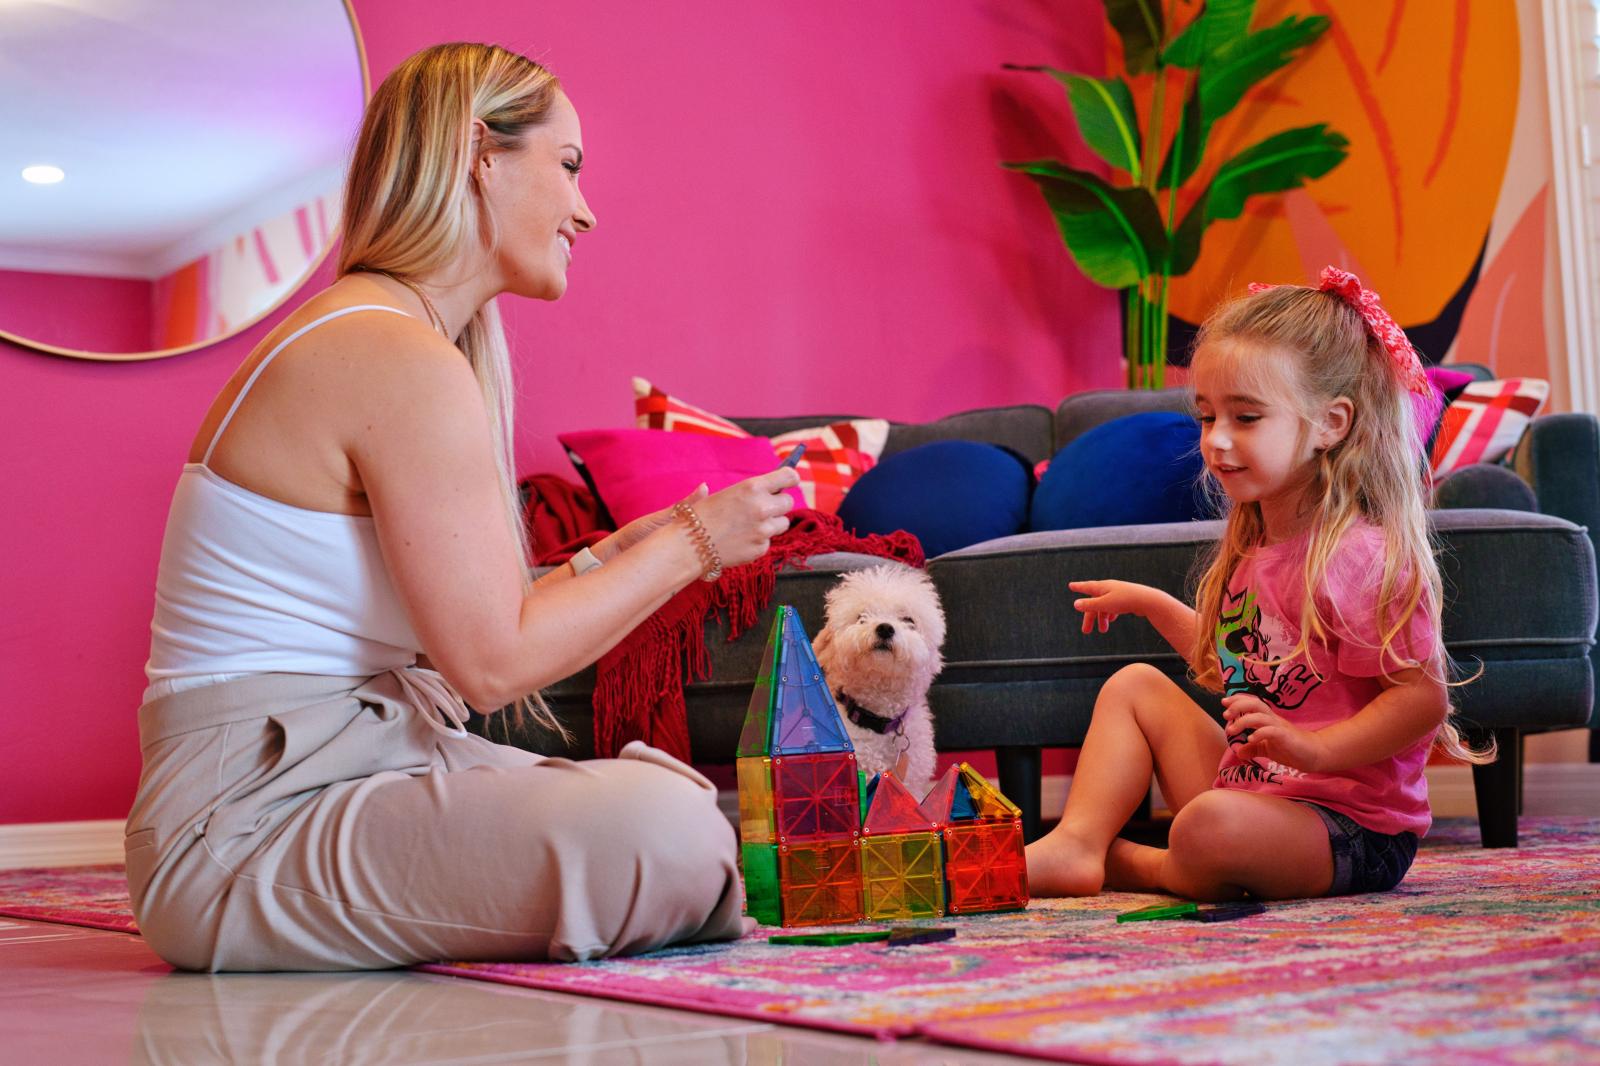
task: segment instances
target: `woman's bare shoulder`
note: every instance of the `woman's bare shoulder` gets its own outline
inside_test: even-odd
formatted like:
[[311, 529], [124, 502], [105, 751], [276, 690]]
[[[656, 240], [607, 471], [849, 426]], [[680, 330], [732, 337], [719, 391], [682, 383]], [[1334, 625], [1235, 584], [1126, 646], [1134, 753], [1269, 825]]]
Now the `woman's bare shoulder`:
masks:
[[427, 323], [388, 301], [341, 289], [337, 285], [310, 299], [265, 340], [263, 347], [280, 343], [296, 331], [347, 308], [361, 308], [322, 322], [300, 337], [279, 357], [285, 364], [279, 379], [303, 394], [302, 389], [324, 387], [340, 394], [354, 388], [367, 397], [418, 388], [435, 388], [450, 381], [473, 380], [471, 368], [460, 351]]
[[[461, 352], [424, 322], [375, 292], [342, 281], [304, 302], [262, 341], [232, 377], [204, 421], [190, 453], [195, 460], [216, 433], [222, 415], [233, 407], [240, 389], [272, 351], [287, 343], [251, 387], [247, 401], [240, 405], [215, 458], [247, 481], [259, 467], [276, 465], [299, 474], [278, 479], [300, 483], [322, 470], [337, 470], [336, 479], [348, 486], [352, 479], [344, 470], [353, 445], [374, 426], [390, 420], [399, 422], [436, 412], [449, 419], [451, 409], [465, 410], [480, 394], [470, 366]], [[353, 311], [324, 321], [343, 308], [385, 306], [393, 309]]]

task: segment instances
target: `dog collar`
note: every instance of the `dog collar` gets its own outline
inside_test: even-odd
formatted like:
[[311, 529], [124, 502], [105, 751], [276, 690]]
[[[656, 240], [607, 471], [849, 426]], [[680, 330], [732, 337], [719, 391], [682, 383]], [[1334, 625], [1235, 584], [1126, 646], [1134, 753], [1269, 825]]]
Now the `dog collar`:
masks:
[[864, 729], [879, 734], [886, 734], [892, 731], [898, 733], [909, 708], [903, 710], [893, 717], [886, 717], [868, 710], [841, 690], [836, 694], [838, 699], [844, 703], [846, 715], [851, 722]]

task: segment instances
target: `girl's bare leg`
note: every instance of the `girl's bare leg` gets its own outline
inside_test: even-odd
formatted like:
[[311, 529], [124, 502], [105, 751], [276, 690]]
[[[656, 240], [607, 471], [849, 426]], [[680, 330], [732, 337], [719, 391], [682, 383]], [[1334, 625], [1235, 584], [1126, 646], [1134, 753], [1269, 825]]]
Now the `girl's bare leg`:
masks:
[[1279, 797], [1227, 789], [1210, 789], [1192, 799], [1173, 819], [1167, 850], [1150, 849], [1159, 859], [1154, 888], [1196, 900], [1232, 900], [1247, 894], [1264, 899], [1312, 898], [1324, 895], [1332, 884], [1333, 860], [1327, 829], [1319, 814], [1306, 805]]
[[1026, 848], [1030, 890], [1036, 896], [1097, 894], [1107, 882], [1118, 888], [1154, 888], [1162, 851], [1122, 842], [1113, 850], [1112, 842], [1147, 791], [1153, 771], [1171, 808], [1177, 812], [1212, 785], [1226, 744], [1223, 730], [1170, 679], [1152, 666], [1137, 663], [1116, 672], [1099, 694], [1061, 821], [1050, 833]]

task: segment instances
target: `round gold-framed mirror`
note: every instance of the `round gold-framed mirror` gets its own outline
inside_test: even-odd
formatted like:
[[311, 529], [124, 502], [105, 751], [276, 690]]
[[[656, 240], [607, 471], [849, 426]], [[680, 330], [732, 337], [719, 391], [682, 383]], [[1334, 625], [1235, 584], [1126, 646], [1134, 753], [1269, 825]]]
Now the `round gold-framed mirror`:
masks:
[[248, 328], [289, 299], [320, 265], [335, 241], [344, 169], [370, 89], [366, 54], [350, 0], [276, 0], [261, 4], [192, 0], [0, 0], [0, 311], [0, 338], [35, 350], [82, 359], [124, 361], [169, 357], [210, 345]]

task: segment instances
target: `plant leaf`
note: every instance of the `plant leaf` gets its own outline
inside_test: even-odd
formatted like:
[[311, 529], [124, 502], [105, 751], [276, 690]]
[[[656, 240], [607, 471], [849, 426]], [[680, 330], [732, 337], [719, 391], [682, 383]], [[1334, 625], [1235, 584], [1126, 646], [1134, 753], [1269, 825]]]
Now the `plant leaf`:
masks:
[[1123, 48], [1125, 67], [1130, 74], [1142, 74], [1157, 69], [1160, 57], [1158, 53], [1164, 36], [1164, 18], [1159, 0], [1103, 0], [1108, 20], [1120, 36]]
[[1208, 187], [1207, 216], [1211, 220], [1236, 218], [1241, 214], [1246, 200], [1253, 195], [1297, 188], [1308, 180], [1322, 176], [1346, 159], [1349, 141], [1324, 123], [1284, 130], [1243, 150], [1220, 166]]
[[1162, 52], [1162, 63], [1191, 69], [1200, 66], [1217, 52], [1247, 34], [1254, 12], [1255, 0], [1207, 0], [1201, 12], [1177, 39]]
[[1274, 26], [1266, 28], [1226, 44], [1210, 57], [1200, 71], [1199, 85], [1205, 129], [1230, 111], [1255, 84], [1288, 64], [1299, 50], [1317, 40], [1329, 28], [1329, 19], [1322, 16], [1299, 18], [1291, 16]]
[[1191, 206], [1182, 221], [1172, 234], [1167, 265], [1168, 276], [1180, 276], [1189, 272], [1194, 266], [1199, 254], [1205, 229], [1211, 220], [1208, 214], [1208, 199], [1210, 191], [1209, 186]]
[[1208, 139], [1209, 125], [1204, 121], [1200, 84], [1194, 84], [1191, 88], [1167, 156], [1158, 173], [1157, 188], [1165, 188], [1180, 185], [1190, 177], [1199, 166]]
[[1141, 137], [1131, 89], [1121, 78], [1099, 79], [1044, 66], [1023, 66], [1007, 64], [1006, 69], [1046, 73], [1064, 86], [1080, 133], [1086, 144], [1111, 166], [1129, 172], [1135, 184], [1141, 180]]
[[1055, 217], [1065, 243], [1083, 273], [1098, 284], [1111, 288], [1126, 288], [1160, 270], [1167, 254], [1167, 239], [1154, 195], [1142, 186], [1114, 187], [1097, 175], [1050, 160], [1004, 164], [1007, 168], [1023, 172], [1038, 184]]

